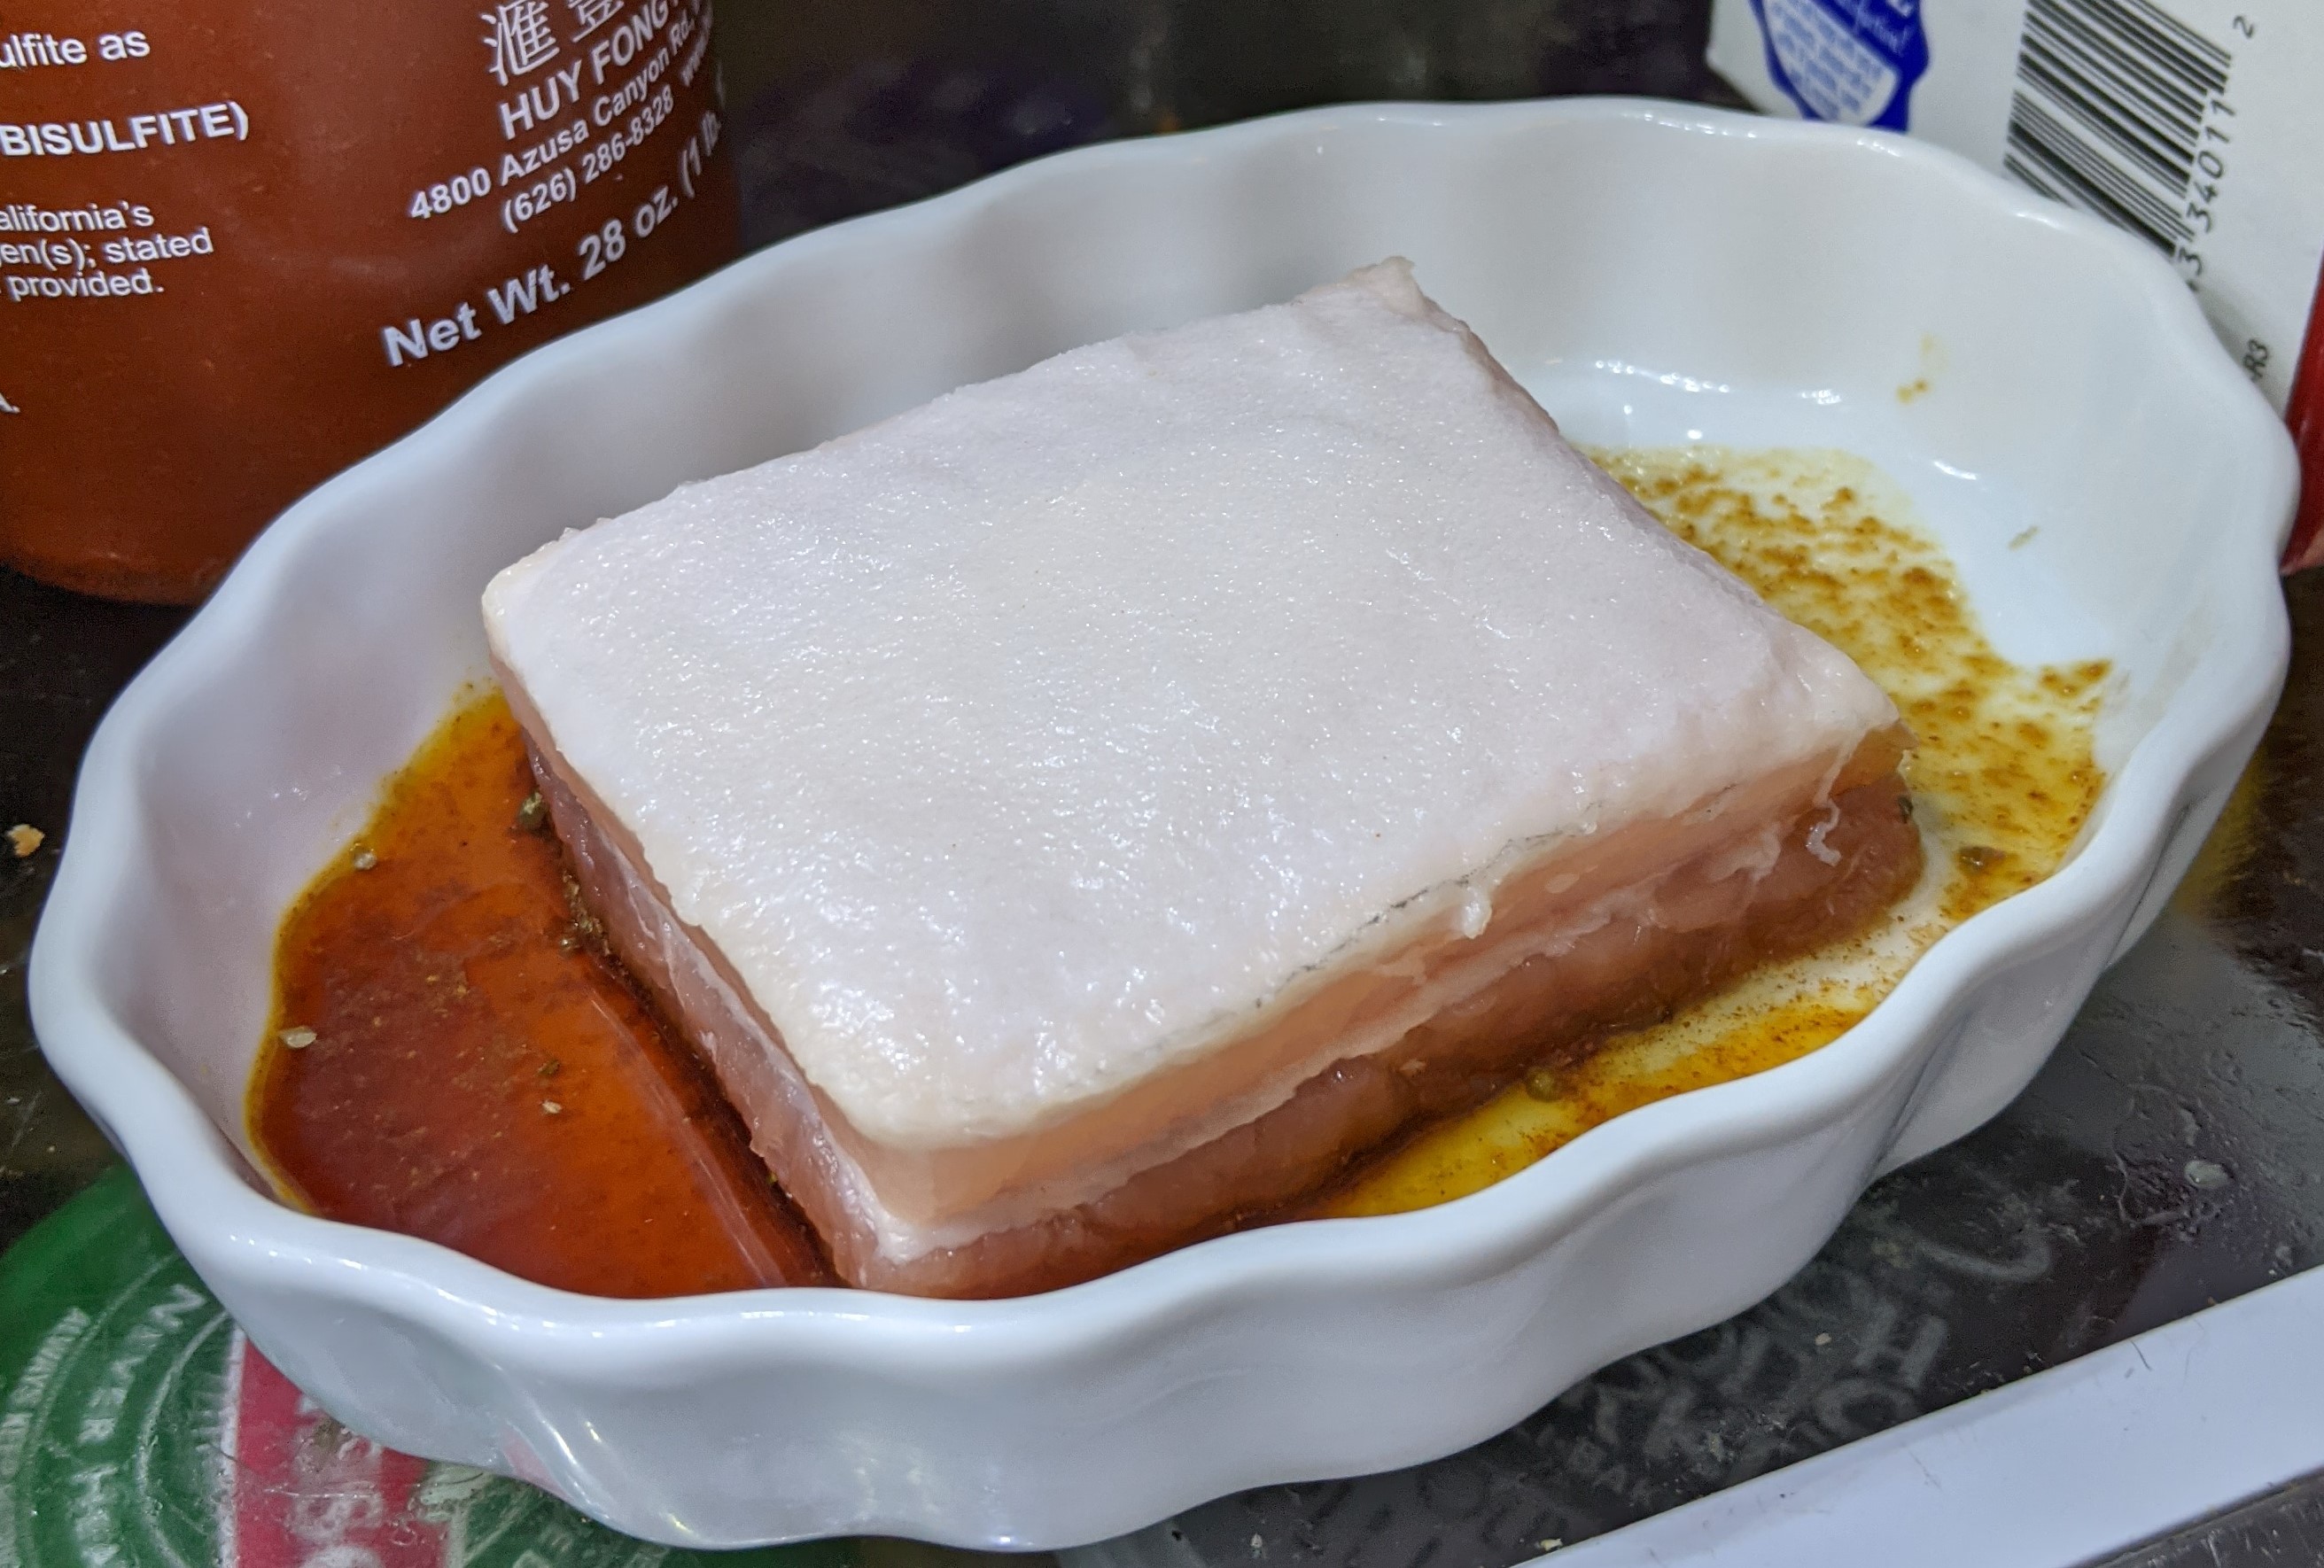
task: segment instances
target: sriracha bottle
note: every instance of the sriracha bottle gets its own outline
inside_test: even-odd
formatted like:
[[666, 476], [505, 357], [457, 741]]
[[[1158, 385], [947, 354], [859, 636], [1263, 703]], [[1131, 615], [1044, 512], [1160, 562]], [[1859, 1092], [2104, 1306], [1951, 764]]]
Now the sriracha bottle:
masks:
[[460, 5], [355, 5], [327, 0], [14, 0], [0, 33], [0, 561], [57, 585], [119, 598], [185, 603], [207, 592], [259, 527], [310, 486], [418, 424], [490, 371], [549, 337], [651, 299], [729, 260], [738, 245], [732, 162], [723, 144], [711, 0], [470, 0]]

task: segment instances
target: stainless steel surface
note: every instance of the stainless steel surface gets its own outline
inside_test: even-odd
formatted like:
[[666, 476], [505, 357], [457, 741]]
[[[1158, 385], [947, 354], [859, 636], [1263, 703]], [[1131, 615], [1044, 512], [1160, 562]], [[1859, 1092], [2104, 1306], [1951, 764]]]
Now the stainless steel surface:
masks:
[[2318, 1474], [2193, 1524], [2165, 1537], [2089, 1565], [2093, 1568], [2306, 1568], [2324, 1561], [2324, 1474]]
[[1413, 98], [1470, 100], [1587, 93], [1639, 94], [1745, 106], [1704, 65], [1709, 0], [741, 0], [718, 11], [729, 102], [735, 110], [746, 239], [761, 245], [816, 225], [936, 193], [1013, 161], [1094, 139], [1180, 130], [1325, 103]]

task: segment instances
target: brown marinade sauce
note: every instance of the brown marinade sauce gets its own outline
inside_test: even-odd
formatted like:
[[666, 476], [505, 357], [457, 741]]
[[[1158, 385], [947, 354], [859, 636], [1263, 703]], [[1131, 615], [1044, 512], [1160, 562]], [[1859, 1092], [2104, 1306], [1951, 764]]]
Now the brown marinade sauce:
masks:
[[286, 1194], [320, 1215], [423, 1237], [541, 1284], [605, 1296], [669, 1296], [831, 1280], [816, 1241], [770, 1180], [709, 1075], [575, 919], [557, 840], [522, 809], [532, 789], [521, 732], [496, 694], [456, 711], [394, 779], [356, 844], [315, 881], [287, 918], [277, 942], [276, 1015], [252, 1084], [248, 1121], [257, 1146]]

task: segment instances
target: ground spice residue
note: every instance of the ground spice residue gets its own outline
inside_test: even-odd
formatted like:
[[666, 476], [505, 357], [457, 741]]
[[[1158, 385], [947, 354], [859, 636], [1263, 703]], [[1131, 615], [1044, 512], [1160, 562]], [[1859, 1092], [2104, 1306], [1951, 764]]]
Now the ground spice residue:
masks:
[[1616, 1038], [1576, 1068], [1535, 1075], [1471, 1113], [1425, 1133], [1334, 1195], [1322, 1212], [1342, 1215], [1399, 1212], [1448, 1201], [1491, 1185], [1617, 1114], [1664, 1097], [1767, 1069], [1829, 1044], [1869, 1012], [1924, 950], [1970, 916], [2043, 879], [2062, 863], [2104, 784], [2091, 751], [2107, 664], [2025, 667], [2004, 659], [1988, 642], [1942, 549], [1912, 524], [1908, 500], [1876, 466], [1842, 452], [1683, 447], [1591, 453], [1674, 531], [1718, 558], [1786, 615], [1844, 650], [1893, 696], [1918, 741], [1905, 772], [1930, 855], [1923, 883], [1869, 933], [1766, 971], [1658, 1027]]

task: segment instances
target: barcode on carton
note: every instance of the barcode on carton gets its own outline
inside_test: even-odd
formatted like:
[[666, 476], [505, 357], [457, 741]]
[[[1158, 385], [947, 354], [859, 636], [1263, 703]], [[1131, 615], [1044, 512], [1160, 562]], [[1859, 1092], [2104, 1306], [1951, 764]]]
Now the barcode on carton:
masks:
[[2012, 175], [2043, 193], [2111, 221], [2185, 265], [2210, 227], [2209, 196], [2224, 169], [2226, 134], [2208, 122], [2227, 84], [2233, 59], [2227, 49], [2147, 0], [2029, 0], [2018, 53], [2004, 166]]

